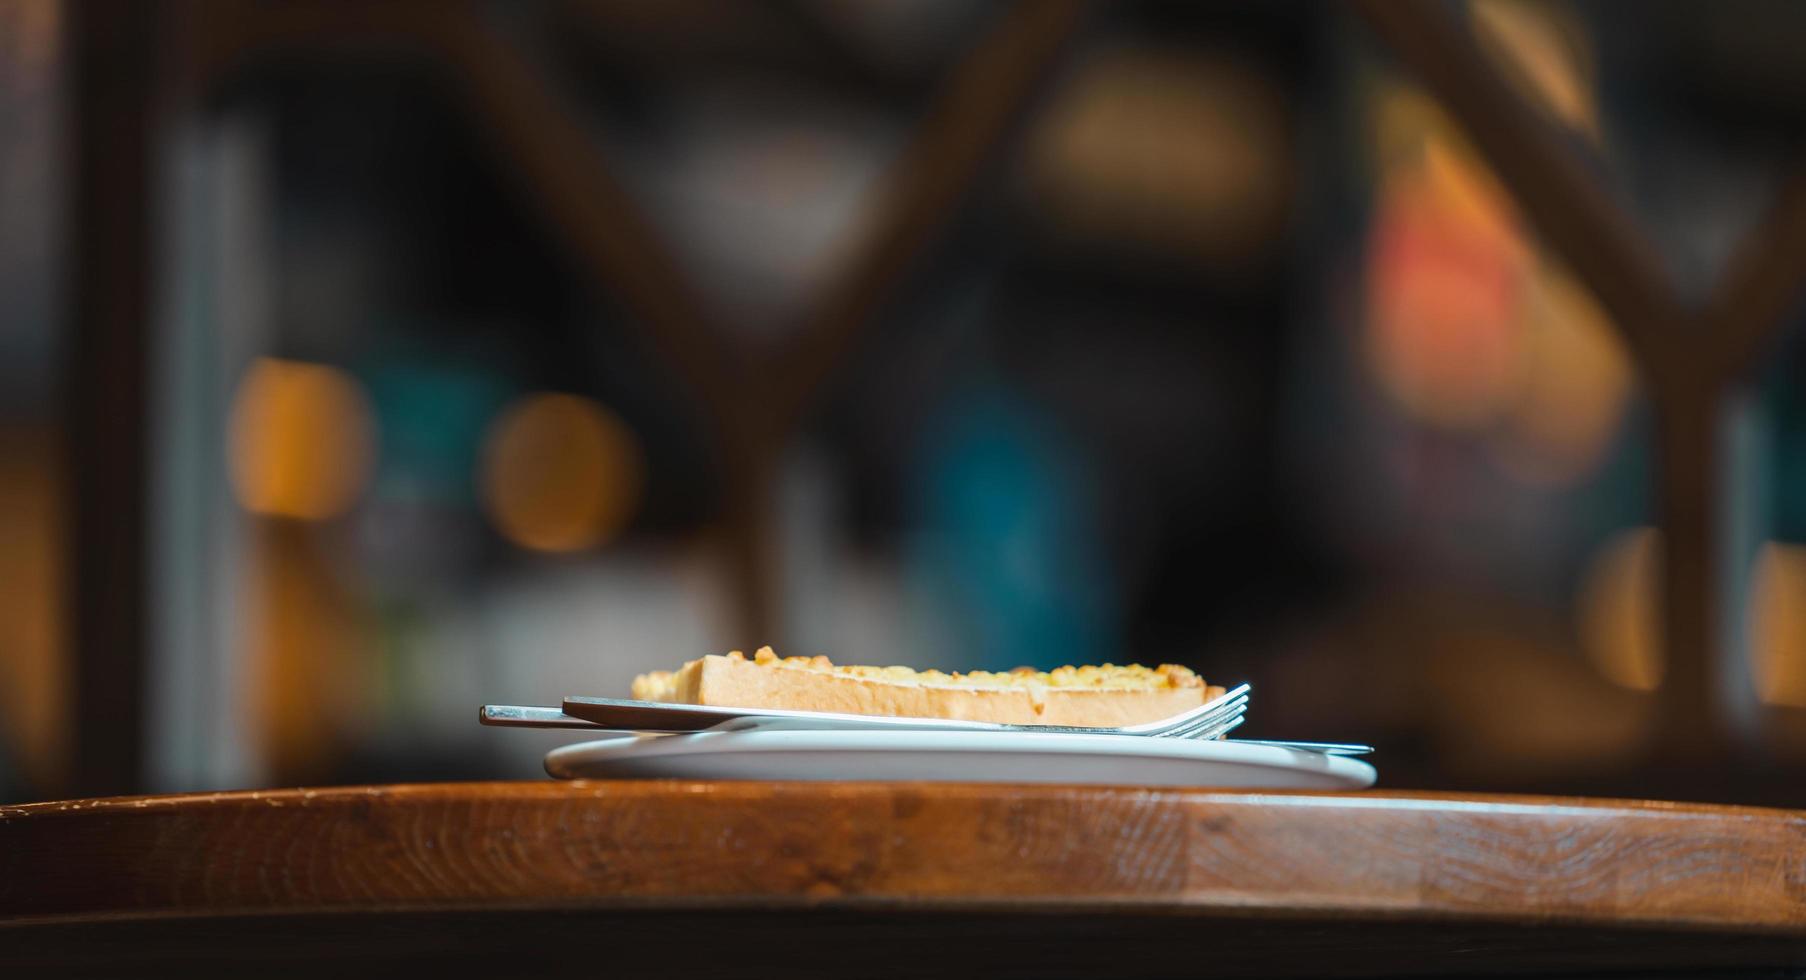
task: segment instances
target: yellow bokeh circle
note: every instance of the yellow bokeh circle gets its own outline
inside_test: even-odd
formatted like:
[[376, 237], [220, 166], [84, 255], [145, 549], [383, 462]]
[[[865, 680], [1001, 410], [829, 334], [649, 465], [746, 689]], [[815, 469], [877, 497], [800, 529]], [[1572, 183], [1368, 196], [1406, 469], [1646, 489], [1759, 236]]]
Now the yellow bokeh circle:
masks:
[[558, 393], [534, 393], [516, 401], [500, 415], [486, 436], [480, 476], [484, 504], [497, 529], [513, 543], [538, 551], [567, 552], [592, 548], [617, 534], [637, 508], [644, 482], [644, 460], [637, 438], [619, 417], [592, 399]]

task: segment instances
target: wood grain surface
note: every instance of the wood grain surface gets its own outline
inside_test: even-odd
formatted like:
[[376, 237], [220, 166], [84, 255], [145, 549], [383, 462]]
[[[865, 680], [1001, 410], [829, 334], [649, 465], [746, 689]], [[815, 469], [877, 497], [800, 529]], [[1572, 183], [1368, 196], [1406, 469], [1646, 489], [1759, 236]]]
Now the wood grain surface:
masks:
[[[716, 922], [714, 936], [836, 918], [874, 950], [900, 921], [919, 924], [887, 962], [892, 968], [993, 938], [1069, 937], [1091, 930], [1138, 942], [1140, 975], [1166, 975], [1157, 965], [1191, 964], [1207, 944], [1232, 944], [1243, 969], [1264, 949], [1307, 973], [1358, 975], [1366, 970], [1546, 967], [1565, 950], [1572, 965], [1806, 968], [1806, 814], [1789, 811], [1621, 801], [1380, 793], [1346, 795], [1040, 786], [579, 781], [418, 785], [107, 799], [0, 807], [0, 954], [62, 965], [126, 950], [139, 957], [187, 937], [231, 933], [246, 953], [282, 949], [290, 929], [341, 935], [343, 949], [404, 951], [460, 921], [475, 922], [437, 950], [519, 942], [547, 922], [564, 922], [587, 935], [661, 936], [685, 923]], [[1300, 950], [1315, 950], [1318, 959], [1299, 967]]]

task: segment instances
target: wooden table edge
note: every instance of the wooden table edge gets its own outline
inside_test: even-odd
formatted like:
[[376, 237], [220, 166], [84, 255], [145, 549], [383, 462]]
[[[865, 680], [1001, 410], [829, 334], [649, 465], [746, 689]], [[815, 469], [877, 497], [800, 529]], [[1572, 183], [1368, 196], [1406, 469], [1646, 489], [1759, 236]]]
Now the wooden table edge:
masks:
[[497, 792], [530, 798], [589, 798], [634, 793], [749, 795], [786, 792], [838, 795], [923, 789], [950, 796], [1085, 794], [1155, 796], [1203, 802], [1269, 801], [1305, 805], [1317, 800], [1328, 806], [1373, 807], [1396, 805], [1441, 810], [1534, 810], [1540, 812], [1620, 810], [1689, 816], [1778, 818], [1806, 822], [1806, 811], [1772, 807], [1610, 797], [1559, 797], [1503, 793], [1452, 793], [1435, 791], [1374, 789], [1351, 791], [1265, 789], [1261, 790], [1050, 783], [985, 783], [913, 781], [780, 781], [652, 779], [644, 780], [548, 780], [466, 781], [231, 790], [87, 798], [0, 804], [0, 824], [12, 819], [116, 809], [135, 809], [215, 803], [254, 802], [277, 806], [359, 799], [462, 798]]
[[1350, 794], [1121, 787], [919, 783], [533, 782], [313, 788], [51, 802], [0, 808], [0, 923], [21, 924], [95, 916], [291, 914], [414, 909], [793, 907], [917, 911], [1078, 910], [1146, 915], [1551, 924], [1806, 936], [1806, 815], [1797, 811], [1642, 801], [1371, 791]]

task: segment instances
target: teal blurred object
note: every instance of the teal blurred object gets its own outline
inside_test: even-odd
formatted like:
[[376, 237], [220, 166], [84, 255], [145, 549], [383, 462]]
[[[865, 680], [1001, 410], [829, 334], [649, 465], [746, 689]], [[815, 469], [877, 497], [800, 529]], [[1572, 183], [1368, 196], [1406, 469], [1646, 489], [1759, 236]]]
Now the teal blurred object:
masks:
[[1099, 507], [1087, 460], [1029, 405], [994, 386], [952, 400], [934, 425], [918, 457], [912, 489], [918, 514], [908, 557], [913, 586], [930, 598], [935, 614], [946, 618], [941, 626], [962, 649], [929, 651], [934, 661], [958, 667], [1005, 669], [1023, 665], [1043, 668], [1108, 661], [1119, 656], [1118, 602], [1100, 542]]
[[1773, 539], [1793, 543], [1806, 543], [1806, 489], [1806, 439], [1806, 393], [1792, 378], [1780, 377], [1769, 381], [1764, 392], [1769, 464], [1767, 498], [1771, 521], [1769, 535]]
[[461, 361], [425, 356], [393, 356], [369, 365], [362, 372], [371, 390], [379, 434], [379, 455], [373, 491], [378, 498], [471, 507], [476, 505], [476, 477], [483, 434], [518, 386], [508, 377]]
[[466, 587], [458, 583], [479, 571], [484, 561], [488, 529], [478, 501], [479, 471], [485, 432], [520, 387], [502, 360], [489, 367], [464, 354], [449, 354], [410, 344], [391, 347], [360, 364], [358, 373], [370, 390], [377, 431], [377, 459], [371, 489], [355, 514], [350, 547], [338, 553], [345, 569], [354, 571], [367, 600], [375, 602], [435, 602]]

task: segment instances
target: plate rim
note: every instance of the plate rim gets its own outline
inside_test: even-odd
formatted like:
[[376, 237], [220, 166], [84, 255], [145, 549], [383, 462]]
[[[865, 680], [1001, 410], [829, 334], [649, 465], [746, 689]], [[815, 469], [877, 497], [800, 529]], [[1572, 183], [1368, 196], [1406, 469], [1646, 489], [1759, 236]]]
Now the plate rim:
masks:
[[1377, 768], [1364, 760], [1272, 746], [1244, 744], [1231, 739], [1192, 740], [1097, 734], [999, 733], [900, 731], [779, 730], [775, 731], [713, 732], [649, 736], [623, 735], [568, 744], [550, 750], [543, 761], [547, 773], [558, 778], [586, 778], [566, 775], [574, 766], [619, 759], [652, 759], [706, 754], [844, 752], [864, 753], [919, 752], [954, 754], [1011, 752], [1032, 755], [1118, 756], [1236, 764], [1286, 771], [1307, 771], [1348, 783], [1351, 789], [1372, 787], [1377, 781]]

